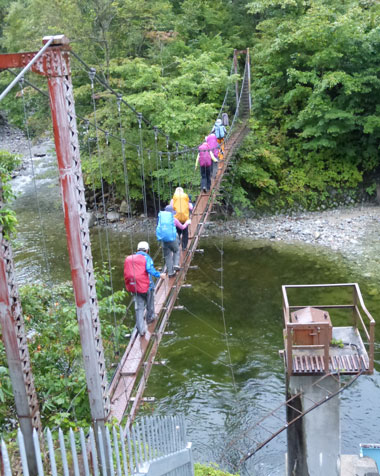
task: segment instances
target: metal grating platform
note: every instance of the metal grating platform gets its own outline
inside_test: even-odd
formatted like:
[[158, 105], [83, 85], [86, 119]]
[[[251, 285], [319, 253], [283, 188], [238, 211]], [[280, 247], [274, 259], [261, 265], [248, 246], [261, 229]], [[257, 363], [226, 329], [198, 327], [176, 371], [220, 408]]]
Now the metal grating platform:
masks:
[[[333, 339], [341, 343], [342, 347], [330, 346], [329, 351], [329, 368], [326, 372], [344, 374], [355, 374], [361, 371], [365, 373], [369, 373], [369, 360], [367, 352], [359, 332], [356, 328], [350, 327], [333, 327]], [[326, 371], [324, 363], [323, 349], [301, 348], [293, 349], [292, 363], [293, 361], [293, 375], [311, 375], [325, 373]], [[287, 364], [286, 351], [282, 351], [281, 354]]]
[[[356, 374], [359, 370], [369, 371], [369, 362], [364, 356], [356, 354], [346, 354], [348, 355], [334, 356], [330, 356], [329, 361], [329, 367], [328, 371], [331, 373]], [[304, 355], [293, 357], [293, 374], [297, 375], [316, 374], [325, 372], [323, 357], [317, 356]]]

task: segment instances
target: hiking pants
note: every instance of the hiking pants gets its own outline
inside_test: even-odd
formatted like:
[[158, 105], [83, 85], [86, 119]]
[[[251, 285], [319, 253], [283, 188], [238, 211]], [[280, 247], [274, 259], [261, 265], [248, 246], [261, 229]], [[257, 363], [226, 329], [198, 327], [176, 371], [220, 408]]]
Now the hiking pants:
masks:
[[202, 166], [200, 167], [201, 173], [201, 189], [205, 189], [208, 191], [210, 190], [211, 184], [211, 165], [209, 166]]
[[144, 316], [146, 309], [146, 321], [148, 322], [154, 320], [154, 288], [152, 289], [148, 289], [148, 293], [136, 293], [134, 299], [136, 319], [136, 326], [138, 331], [140, 335], [144, 335], [147, 329], [147, 327]]
[[219, 145], [219, 151], [218, 158], [222, 160], [223, 160], [224, 156], [224, 138], [219, 138], [221, 139], [217, 139], [217, 141]]
[[165, 262], [169, 276], [174, 274], [174, 266], [179, 266], [180, 253], [179, 240], [178, 235], [174, 241], [167, 242], [163, 242], [163, 250]]
[[215, 179], [218, 169], [218, 164], [220, 163], [213, 161], [211, 166], [212, 168], [212, 179]]
[[188, 227], [186, 227], [186, 228], [182, 230], [178, 228], [177, 227], [177, 232], [181, 242], [182, 248], [182, 250], [185, 250], [187, 248], [188, 240]]

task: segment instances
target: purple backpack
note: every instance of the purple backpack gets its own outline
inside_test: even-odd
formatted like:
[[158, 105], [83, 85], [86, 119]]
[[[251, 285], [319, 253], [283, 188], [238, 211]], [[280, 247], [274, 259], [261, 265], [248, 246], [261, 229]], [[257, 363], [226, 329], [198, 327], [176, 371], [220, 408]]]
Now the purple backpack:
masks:
[[210, 148], [206, 141], [202, 144], [198, 147], [199, 153], [199, 164], [201, 167], [204, 166], [208, 167], [211, 166], [212, 159], [211, 158], [210, 152]]
[[217, 158], [219, 153], [219, 149], [217, 139], [215, 134], [209, 134], [206, 139], [209, 149], [211, 149], [213, 153], [213, 155]]

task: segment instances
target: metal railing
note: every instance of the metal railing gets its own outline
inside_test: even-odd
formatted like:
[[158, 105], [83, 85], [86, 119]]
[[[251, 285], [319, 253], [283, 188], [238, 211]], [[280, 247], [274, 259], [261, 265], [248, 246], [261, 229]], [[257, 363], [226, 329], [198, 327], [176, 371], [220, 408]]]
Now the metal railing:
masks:
[[[344, 283], [340, 284], [324, 284], [302, 285], [282, 285], [284, 326], [284, 330], [286, 337], [287, 371], [290, 376], [293, 370], [293, 365], [292, 361], [293, 349], [297, 347], [293, 342], [293, 331], [294, 327], [301, 328], [300, 324], [291, 323], [291, 318], [290, 311], [299, 310], [308, 306], [302, 305], [289, 305], [287, 293], [287, 289], [326, 288], [347, 288], [352, 290], [352, 303], [348, 304], [313, 304], [311, 307], [325, 310], [330, 309], [345, 309], [352, 310], [353, 314], [353, 326], [357, 329], [361, 329], [367, 339], [369, 363], [368, 369], [368, 373], [373, 373], [374, 365], [374, 350], [375, 328], [375, 321], [365, 306], [358, 283]], [[329, 371], [328, 370], [329, 352], [330, 340], [328, 336], [328, 323], [318, 323], [321, 333], [321, 344], [317, 346], [313, 345], [303, 346], [304, 348], [319, 347], [324, 349], [325, 372]], [[363, 315], [368, 319], [369, 328], [364, 321]]]
[[[191, 443], [187, 443], [185, 419], [181, 417], [145, 417], [124, 432], [120, 426], [107, 426], [103, 435], [100, 428], [97, 436], [91, 428], [86, 435], [82, 427], [74, 432], [71, 428], [68, 435], [64, 435], [61, 429], [53, 433], [48, 428], [44, 432], [46, 452], [42, 451], [37, 432], [34, 432], [34, 445], [38, 471], [38, 476], [50, 475], [55, 476], [61, 475], [88, 476], [133, 476], [141, 474], [148, 476], [194, 476]], [[17, 441], [6, 444], [3, 439], [1, 443], [0, 475], [8, 476], [19, 474], [30, 476], [23, 435], [18, 429]]]

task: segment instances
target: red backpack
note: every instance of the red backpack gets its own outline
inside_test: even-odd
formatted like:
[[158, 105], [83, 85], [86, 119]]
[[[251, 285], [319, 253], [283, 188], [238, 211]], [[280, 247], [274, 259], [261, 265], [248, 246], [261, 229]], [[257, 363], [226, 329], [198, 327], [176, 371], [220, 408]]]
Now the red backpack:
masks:
[[212, 158], [211, 160], [210, 149], [206, 141], [205, 143], [204, 143], [198, 147], [199, 153], [199, 164], [201, 167], [204, 166], [208, 167], [211, 166]]
[[146, 271], [146, 259], [144, 255], [138, 254], [127, 256], [124, 263], [124, 279], [126, 288], [128, 292], [135, 293], [145, 293], [148, 291], [150, 282], [148, 273]]

